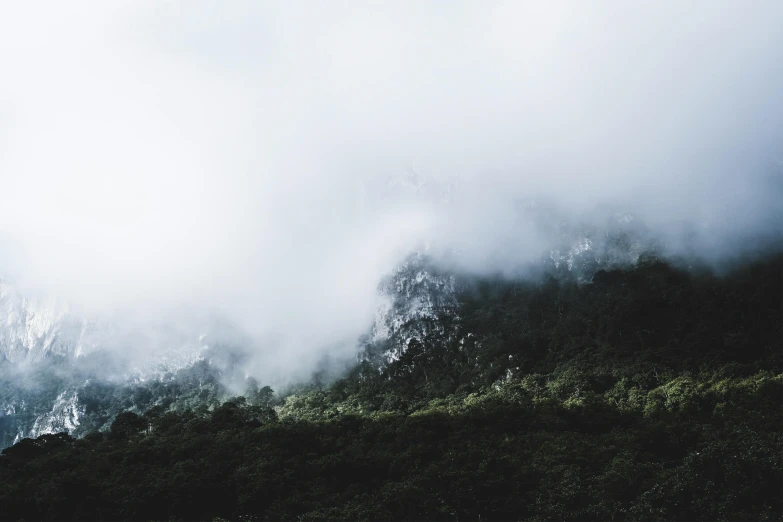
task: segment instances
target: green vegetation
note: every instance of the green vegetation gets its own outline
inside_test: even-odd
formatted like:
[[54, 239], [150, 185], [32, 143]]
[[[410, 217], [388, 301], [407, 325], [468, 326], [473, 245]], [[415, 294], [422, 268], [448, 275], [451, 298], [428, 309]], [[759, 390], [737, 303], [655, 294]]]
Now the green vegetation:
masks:
[[648, 255], [632, 270], [599, 271], [590, 285], [548, 277], [540, 283], [486, 279], [463, 285], [457, 309], [446, 310], [395, 362], [383, 363], [384, 343], [368, 346], [365, 359], [340, 380], [277, 398], [269, 388], [249, 380], [245, 396], [188, 409], [161, 403], [141, 414], [127, 412], [116, 417], [107, 433], [93, 432], [77, 440], [62, 434], [26, 439], [3, 451], [0, 461], [0, 520], [595, 520], [770, 521], [783, 519], [783, 256], [749, 264], [718, 277], [705, 270], [681, 270]]

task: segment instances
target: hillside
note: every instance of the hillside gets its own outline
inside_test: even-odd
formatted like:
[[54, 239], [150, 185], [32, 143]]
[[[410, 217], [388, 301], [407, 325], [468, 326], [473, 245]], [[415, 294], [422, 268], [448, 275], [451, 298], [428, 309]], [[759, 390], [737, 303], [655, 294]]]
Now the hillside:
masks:
[[25, 439], [4, 450], [0, 462], [0, 517], [4, 520], [164, 520], [399, 520], [779, 520], [783, 514], [783, 255], [734, 266], [719, 275], [700, 267], [685, 268], [645, 254], [632, 269], [599, 270], [588, 281], [550, 271], [537, 279], [457, 278], [444, 288], [442, 274], [414, 267], [411, 287], [397, 287], [402, 293], [442, 296], [391, 324], [390, 328], [367, 337], [361, 361], [339, 380], [317, 373], [311, 382], [279, 395], [249, 379], [246, 396], [227, 399], [217, 382], [205, 389], [211, 370], [191, 373], [190, 403], [162, 384], [118, 402], [132, 410], [117, 416], [107, 432], [91, 432], [78, 439], [61, 433]]

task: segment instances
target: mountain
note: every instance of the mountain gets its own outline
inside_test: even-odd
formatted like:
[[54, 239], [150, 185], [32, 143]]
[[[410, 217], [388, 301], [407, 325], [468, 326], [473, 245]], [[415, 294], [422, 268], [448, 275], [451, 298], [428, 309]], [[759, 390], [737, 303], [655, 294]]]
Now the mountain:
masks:
[[[319, 379], [277, 394], [249, 378], [242, 398], [220, 387], [220, 370], [205, 359], [164, 378], [123, 386], [92, 382], [84, 384], [76, 405], [82, 430], [89, 418], [97, 421], [87, 430], [21, 439], [0, 456], [0, 519], [79, 519], [148, 520], [172, 518], [191, 520], [459, 520], [779, 520], [783, 513], [779, 492], [783, 486], [783, 253], [728, 266], [721, 274], [697, 264], [689, 268], [645, 252], [631, 266], [598, 268], [589, 278], [572, 270], [585, 251], [578, 253], [570, 272], [550, 257], [537, 273], [515, 278], [499, 274], [476, 276], [439, 269], [424, 255], [414, 255], [379, 287], [389, 300], [365, 339], [360, 360], [339, 378]], [[67, 429], [73, 396], [64, 394], [53, 359], [48, 375], [31, 376], [29, 390], [48, 385], [61, 408], [45, 418]]]
[[[81, 318], [65, 303], [54, 299], [28, 298], [6, 281], [0, 281], [0, 447], [6, 447], [23, 438], [64, 431], [75, 435], [101, 427], [107, 428], [114, 415], [131, 404], [121, 399], [115, 404], [104, 403], [98, 411], [89, 405], [95, 404], [96, 382], [118, 394], [133, 394], [133, 390], [150, 381], [169, 382], [182, 370], [191, 368], [211, 350], [204, 337], [154, 326], [152, 331], [141, 332], [109, 322], [102, 322]], [[150, 338], [163, 348], [154, 350], [154, 355], [143, 360], [134, 356], [139, 346], [149, 343]], [[141, 402], [138, 407], [150, 407], [154, 404]]]
[[[212, 374], [209, 380], [216, 388], [206, 394], [211, 399], [229, 397], [228, 382], [235, 391], [246, 376], [241, 368], [242, 348], [234, 349], [208, 333], [171, 328], [165, 324], [133, 325], [79, 318], [67, 304], [57, 300], [25, 297], [8, 282], [0, 282], [0, 372], [0, 449], [22, 439], [62, 431], [78, 436], [92, 429], [108, 429], [113, 415], [129, 407], [138, 412], [163, 403], [193, 405], [190, 371], [205, 364]], [[460, 321], [459, 310], [464, 304], [465, 291], [476, 277], [435, 258], [430, 249], [415, 252], [378, 284], [380, 302], [373, 325], [359, 343], [359, 358], [380, 370], [402, 357], [411, 344], [442, 343], [456, 335], [454, 325]], [[562, 280], [574, 280], [583, 283], [599, 268], [631, 267], [649, 241], [635, 229], [627, 226], [634, 218], [620, 213], [602, 230], [560, 220], [557, 232], [559, 247], [551, 250], [532, 268], [526, 269], [524, 277], [541, 277], [545, 273]], [[442, 193], [444, 189], [411, 172], [409, 176], [389, 183], [408, 191]], [[156, 382], [173, 389], [179, 378], [185, 380], [181, 398], [138, 392]], [[548, 224], [554, 211], [530, 204], [521, 210]], [[98, 400], [92, 395], [99, 385], [117, 396], [116, 402]], [[459, 342], [469, 340], [474, 333], [464, 331]], [[149, 401], [137, 399], [149, 395]], [[138, 397], [129, 402], [127, 396]]]

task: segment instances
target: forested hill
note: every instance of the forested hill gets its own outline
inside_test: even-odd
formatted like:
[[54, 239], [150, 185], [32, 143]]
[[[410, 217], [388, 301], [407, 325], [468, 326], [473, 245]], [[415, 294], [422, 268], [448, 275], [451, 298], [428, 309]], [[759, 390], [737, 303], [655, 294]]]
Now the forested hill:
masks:
[[598, 270], [589, 282], [547, 276], [537, 280], [478, 279], [458, 286], [458, 298], [417, 319], [416, 335], [404, 338], [405, 350], [391, 350], [392, 338], [368, 343], [361, 362], [339, 380], [316, 381], [282, 397], [251, 382], [246, 396], [184, 409], [165, 403], [143, 412], [118, 414], [107, 433], [96, 431], [76, 440], [65, 433], [26, 439], [3, 451], [0, 460], [0, 520], [595, 520], [770, 521], [783, 519], [783, 256], [779, 255], [736, 266], [720, 276], [705, 269], [683, 269], [646, 255], [630, 270]]

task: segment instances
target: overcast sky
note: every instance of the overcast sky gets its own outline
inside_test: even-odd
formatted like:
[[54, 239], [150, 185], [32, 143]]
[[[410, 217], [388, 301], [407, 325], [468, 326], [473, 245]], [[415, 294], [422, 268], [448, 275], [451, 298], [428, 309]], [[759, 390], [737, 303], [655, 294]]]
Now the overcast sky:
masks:
[[[377, 282], [412, 249], [432, 240], [458, 247], [473, 269], [492, 269], [515, 260], [485, 255], [501, 245], [523, 261], [545, 245], [532, 229], [518, 226], [512, 205], [515, 198], [542, 197], [579, 212], [610, 203], [632, 209], [661, 231], [708, 222], [721, 245], [762, 231], [783, 229], [780, 197], [783, 159], [783, 1], [534, 2], [433, 2], [73, 1], [5, 2], [0, 6], [0, 273], [28, 290], [61, 296], [92, 314], [164, 315], [185, 308], [221, 311], [256, 336], [272, 335], [294, 361], [308, 347], [353, 338], [367, 327], [373, 313]], [[387, 182], [414, 172], [431, 187], [420, 193]], [[445, 204], [438, 192], [449, 185], [456, 187]]]

